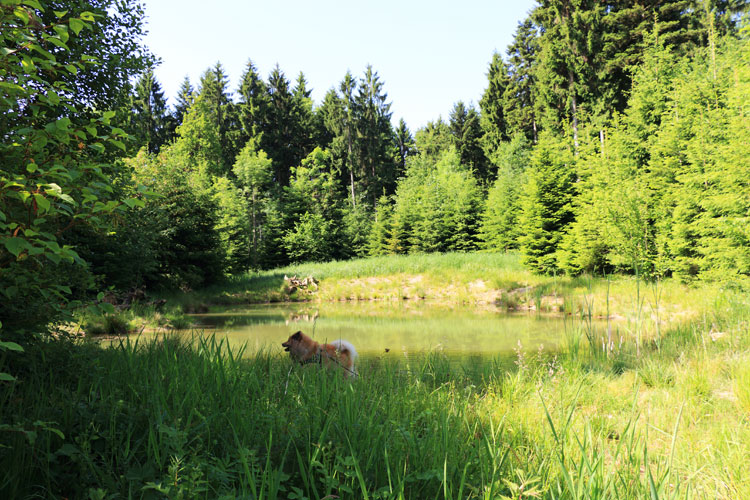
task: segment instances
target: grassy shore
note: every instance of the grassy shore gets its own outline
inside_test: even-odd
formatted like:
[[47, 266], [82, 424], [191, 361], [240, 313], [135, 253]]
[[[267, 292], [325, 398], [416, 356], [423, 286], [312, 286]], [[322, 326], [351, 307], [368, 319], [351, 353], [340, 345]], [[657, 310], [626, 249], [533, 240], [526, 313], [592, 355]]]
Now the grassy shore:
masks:
[[365, 359], [354, 382], [315, 366], [292, 366], [286, 358], [261, 353], [244, 357], [213, 337], [182, 340], [172, 337], [123, 343], [105, 349], [90, 343], [51, 342], [29, 347], [26, 353], [7, 353], [0, 368], [15, 374], [19, 381], [0, 385], [0, 495], [4, 498], [378, 498], [388, 499], [451, 498], [639, 499], [644, 498], [750, 498], [750, 341], [748, 304], [735, 303], [710, 333], [698, 322], [666, 330], [660, 344], [649, 343], [638, 354], [634, 343], [623, 343], [607, 354], [587, 346], [585, 321], [560, 353], [518, 352], [513, 360], [497, 359], [460, 366], [437, 354], [405, 361]]
[[[120, 315], [131, 331], [143, 328], [180, 327], [190, 322], [184, 314], [213, 306], [294, 301], [330, 302], [335, 301], [426, 301], [439, 305], [462, 305], [512, 311], [530, 311], [616, 319], [637, 337], [657, 338], [663, 329], [686, 322], [701, 321], [710, 327], [728, 311], [729, 305], [741, 299], [743, 287], [736, 284], [700, 284], [688, 286], [672, 279], [648, 283], [633, 276], [615, 275], [607, 278], [584, 276], [537, 276], [522, 266], [519, 255], [514, 253], [448, 253], [374, 257], [338, 262], [300, 264], [277, 269], [234, 276], [218, 284], [197, 291], [165, 295], [168, 305], [167, 310], [157, 311], [152, 308], [138, 308]], [[315, 277], [319, 282], [316, 286], [290, 291], [284, 276]]]

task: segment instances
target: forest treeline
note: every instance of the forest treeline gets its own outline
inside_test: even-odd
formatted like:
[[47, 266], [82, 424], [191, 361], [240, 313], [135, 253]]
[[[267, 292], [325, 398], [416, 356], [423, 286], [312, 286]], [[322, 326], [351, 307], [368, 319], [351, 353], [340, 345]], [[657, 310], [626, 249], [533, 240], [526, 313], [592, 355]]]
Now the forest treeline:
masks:
[[0, 317], [5, 325], [28, 323], [29, 313], [47, 318], [60, 311], [53, 301], [83, 296], [88, 288], [200, 287], [229, 274], [311, 260], [319, 261], [396, 253], [518, 249], [529, 267], [541, 273], [635, 273], [651, 277], [677, 276], [681, 279], [741, 280], [750, 275], [750, 107], [750, 50], [744, 0], [572, 2], [568, 0], [541, 1], [520, 24], [505, 54], [488, 54], [487, 87], [477, 105], [457, 101], [450, 114], [412, 132], [402, 119], [395, 127], [384, 82], [372, 66], [355, 75], [348, 72], [315, 104], [303, 73], [292, 81], [277, 64], [265, 79], [249, 59], [239, 83], [233, 87], [219, 62], [194, 83], [185, 78], [174, 106], [169, 106], [153, 70], [157, 60], [141, 42], [145, 12], [136, 0], [2, 1], [0, 114], [3, 160], [0, 194], [0, 284], [7, 304]]

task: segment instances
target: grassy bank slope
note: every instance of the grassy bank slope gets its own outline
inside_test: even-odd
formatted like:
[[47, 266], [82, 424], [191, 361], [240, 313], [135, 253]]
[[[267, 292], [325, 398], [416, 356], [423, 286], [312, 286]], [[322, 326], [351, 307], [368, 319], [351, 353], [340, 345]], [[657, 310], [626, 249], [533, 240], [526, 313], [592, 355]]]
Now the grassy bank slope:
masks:
[[[188, 311], [195, 303], [220, 304], [269, 302], [292, 300], [327, 301], [372, 300], [396, 301], [401, 300], [424, 300], [446, 304], [465, 304], [511, 310], [531, 310], [623, 319], [655, 332], [658, 328], [688, 320], [700, 319], [710, 325], [714, 316], [723, 314], [736, 293], [728, 288], [713, 284], [684, 285], [670, 279], [649, 284], [632, 276], [615, 276], [604, 278], [535, 275], [523, 267], [518, 254], [468, 253], [448, 253], [375, 257], [339, 262], [301, 264], [278, 269], [233, 277], [220, 285], [186, 295], [170, 297], [171, 302], [184, 302]], [[320, 281], [316, 289], [291, 291], [285, 286], [284, 275], [302, 277], [313, 276]]]

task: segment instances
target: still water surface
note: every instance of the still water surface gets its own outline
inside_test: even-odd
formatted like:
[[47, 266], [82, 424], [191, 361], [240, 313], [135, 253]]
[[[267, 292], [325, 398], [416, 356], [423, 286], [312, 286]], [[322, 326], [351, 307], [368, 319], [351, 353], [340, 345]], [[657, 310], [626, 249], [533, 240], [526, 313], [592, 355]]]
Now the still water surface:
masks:
[[495, 309], [480, 309], [468, 306], [458, 307], [438, 306], [423, 302], [393, 303], [350, 302], [323, 304], [282, 304], [234, 307], [192, 316], [198, 328], [227, 338], [232, 346], [247, 345], [247, 354], [260, 350], [282, 351], [280, 344], [291, 334], [299, 330], [321, 342], [343, 339], [351, 342], [361, 356], [381, 355], [388, 351], [389, 355], [414, 354], [438, 349], [451, 357], [494, 356], [512, 354], [520, 341], [524, 351], [535, 350], [542, 344], [545, 350], [554, 350], [564, 343], [566, 333], [577, 327], [575, 320], [561, 316], [541, 316], [533, 313], [511, 314]]

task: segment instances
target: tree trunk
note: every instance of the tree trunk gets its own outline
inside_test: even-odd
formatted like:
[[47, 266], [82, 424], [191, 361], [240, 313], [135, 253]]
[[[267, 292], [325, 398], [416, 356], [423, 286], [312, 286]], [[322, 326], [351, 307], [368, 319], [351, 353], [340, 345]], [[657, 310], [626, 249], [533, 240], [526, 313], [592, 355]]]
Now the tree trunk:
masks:
[[255, 189], [253, 189], [252, 196], [252, 259], [253, 269], [257, 269], [257, 233], [256, 210], [256, 194]]
[[355, 192], [354, 175], [353, 171], [352, 154], [352, 146], [351, 131], [351, 127], [349, 123], [347, 123], [347, 133], [348, 149], [347, 162], [349, 166], [350, 174], [350, 185], [351, 191], [352, 207], [356, 209]]
[[575, 153], [577, 155], [579, 147], [578, 136], [577, 103], [574, 86], [574, 76], [572, 71], [569, 71], [569, 90], [571, 95], [572, 122]]

